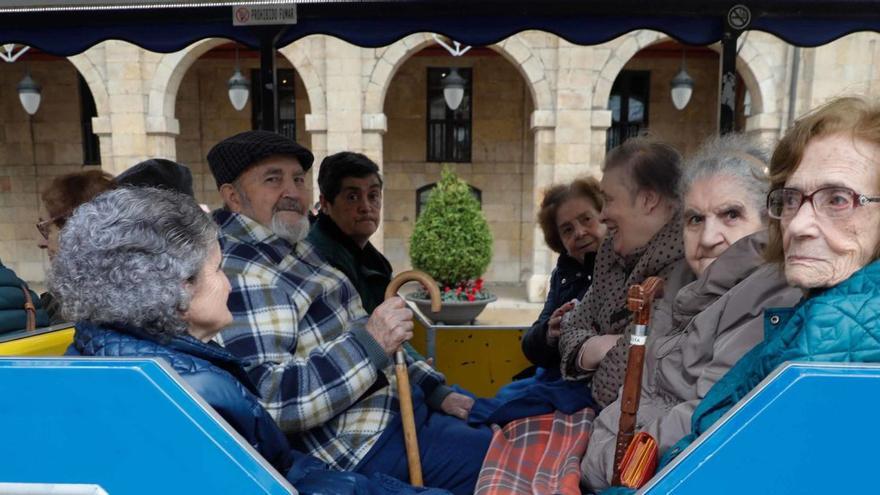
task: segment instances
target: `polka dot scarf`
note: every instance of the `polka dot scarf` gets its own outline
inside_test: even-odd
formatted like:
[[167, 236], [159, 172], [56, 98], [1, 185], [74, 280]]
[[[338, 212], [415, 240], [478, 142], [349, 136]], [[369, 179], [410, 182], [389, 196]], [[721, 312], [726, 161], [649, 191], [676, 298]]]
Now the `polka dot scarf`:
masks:
[[559, 345], [562, 358], [561, 368], [563, 376], [572, 380], [592, 378], [591, 387], [594, 399], [604, 406], [614, 401], [624, 380], [628, 354], [628, 344], [623, 338], [606, 355], [596, 371], [582, 371], [576, 364], [580, 349], [585, 341], [593, 336], [611, 334], [622, 335], [626, 333], [632, 320], [632, 315], [626, 308], [626, 293], [631, 285], [641, 283], [649, 276], [666, 276], [683, 258], [682, 224], [680, 215], [675, 215], [644, 247], [625, 257], [619, 255], [613, 251], [611, 237], [604, 241], [597, 255], [593, 278], [593, 284], [577, 307], [565, 316], [562, 323], [562, 332]]

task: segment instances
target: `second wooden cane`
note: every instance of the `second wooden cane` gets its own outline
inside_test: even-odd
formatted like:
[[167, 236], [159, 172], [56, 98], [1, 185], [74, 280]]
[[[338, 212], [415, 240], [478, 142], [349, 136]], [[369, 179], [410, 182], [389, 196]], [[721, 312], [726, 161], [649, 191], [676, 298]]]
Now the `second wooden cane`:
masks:
[[[404, 351], [401, 347], [395, 354], [395, 371], [397, 383], [405, 445], [411, 484], [418, 487], [423, 486], [423, 481], [417, 435], [407, 365], [405, 359]], [[389, 284], [385, 293], [386, 300], [396, 296], [399, 289], [403, 284], [412, 281], [418, 281], [428, 290], [431, 300], [431, 308], [434, 313], [439, 312], [441, 304], [441, 296], [436, 282], [426, 273], [414, 270], [410, 270], [397, 275]]]

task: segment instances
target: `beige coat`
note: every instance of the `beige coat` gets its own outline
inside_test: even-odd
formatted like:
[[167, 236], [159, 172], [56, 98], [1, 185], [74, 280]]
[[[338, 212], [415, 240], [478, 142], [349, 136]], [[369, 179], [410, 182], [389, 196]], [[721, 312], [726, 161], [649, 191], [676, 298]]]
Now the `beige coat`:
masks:
[[[657, 327], [666, 323], [652, 316], [637, 421], [637, 431], [646, 431], [658, 441], [661, 453], [691, 431], [691, 416], [696, 406], [714, 384], [749, 350], [763, 339], [763, 311], [768, 308], [794, 306], [800, 299], [803, 292], [787, 285], [783, 275], [776, 265], [765, 265], [761, 255], [766, 243], [766, 230], [738, 241], [712, 264], [699, 279], [680, 290], [673, 303], [672, 330]], [[608, 486], [612, 476], [612, 468], [620, 411], [620, 400], [602, 410], [594, 423], [589, 445], [581, 467], [584, 482], [594, 491]]]

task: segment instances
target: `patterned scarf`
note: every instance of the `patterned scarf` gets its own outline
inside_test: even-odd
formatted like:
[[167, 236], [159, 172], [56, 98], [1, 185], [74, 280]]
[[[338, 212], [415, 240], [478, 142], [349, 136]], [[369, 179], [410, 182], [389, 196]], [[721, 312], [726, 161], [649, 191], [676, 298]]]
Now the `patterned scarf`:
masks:
[[[628, 354], [628, 343], [623, 339], [609, 351], [595, 372], [582, 371], [577, 365], [578, 354], [584, 342], [593, 336], [610, 334], [621, 335], [626, 332], [631, 322], [631, 314], [626, 308], [626, 294], [630, 286], [641, 283], [650, 276], [660, 276], [666, 279], [683, 259], [682, 218], [677, 214], [643, 247], [630, 255], [623, 257], [613, 251], [613, 241], [610, 237], [604, 241], [597, 256], [593, 279], [593, 284], [577, 307], [565, 315], [562, 324], [562, 333], [559, 346], [562, 357], [561, 371], [565, 378], [577, 380], [592, 377], [591, 386], [594, 398], [603, 406], [614, 401], [623, 382]], [[676, 295], [670, 294], [670, 300]]]

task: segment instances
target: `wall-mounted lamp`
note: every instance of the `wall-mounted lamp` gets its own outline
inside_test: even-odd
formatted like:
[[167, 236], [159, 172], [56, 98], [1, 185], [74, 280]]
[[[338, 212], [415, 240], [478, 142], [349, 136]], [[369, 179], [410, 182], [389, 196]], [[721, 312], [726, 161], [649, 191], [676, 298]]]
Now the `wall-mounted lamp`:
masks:
[[26, 112], [30, 115], [34, 115], [37, 111], [41, 102], [41, 87], [37, 82], [33, 80], [28, 69], [25, 76], [17, 85], [17, 89], [20, 101]]
[[671, 82], [671, 98], [676, 109], [681, 110], [685, 108], [688, 104], [693, 92], [694, 81], [689, 75], [686, 70], [685, 52], [683, 48], [682, 53], [682, 62], [681, 69]]
[[464, 97], [466, 81], [460, 76], [455, 68], [452, 68], [447, 76], [441, 82], [443, 89], [444, 100], [449, 108], [454, 111], [459, 107]]
[[228, 93], [230, 101], [236, 111], [241, 111], [246, 105], [249, 97], [250, 87], [250, 82], [244, 77], [239, 68], [238, 47], [236, 47], [235, 70], [228, 82]]

